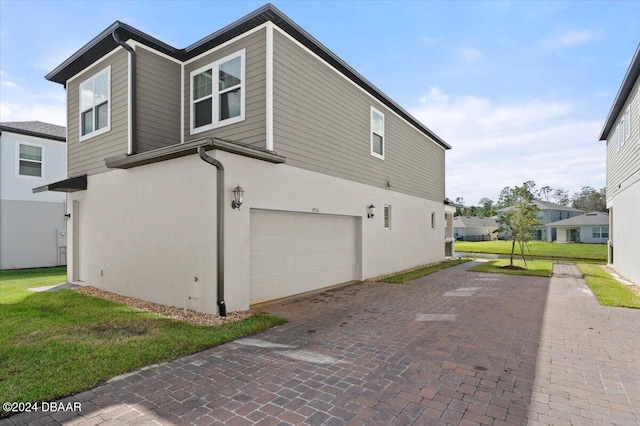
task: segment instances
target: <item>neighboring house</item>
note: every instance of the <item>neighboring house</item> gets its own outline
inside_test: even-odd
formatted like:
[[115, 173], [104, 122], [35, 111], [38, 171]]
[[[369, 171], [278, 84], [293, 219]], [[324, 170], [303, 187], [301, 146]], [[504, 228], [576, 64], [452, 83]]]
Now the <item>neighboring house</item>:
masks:
[[9, 269], [66, 265], [65, 195], [56, 193], [36, 194], [32, 193], [32, 188], [53, 180], [65, 179], [66, 175], [66, 140], [64, 127], [37, 121], [0, 122], [0, 269]]
[[550, 232], [549, 228], [553, 227], [557, 229], [557, 242], [606, 243], [609, 238], [609, 214], [601, 212], [591, 212], [576, 216], [546, 225], [548, 233]]
[[609, 241], [609, 263], [622, 275], [640, 285], [640, 257], [637, 244], [640, 240], [640, 44], [639, 44], [609, 112], [599, 139], [606, 140], [606, 169], [607, 179], [606, 194], [610, 228]]
[[489, 241], [497, 239], [497, 235], [498, 225], [495, 217], [486, 218], [465, 216], [458, 216], [453, 219], [454, 235], [456, 240], [469, 241]]
[[[533, 200], [533, 202], [539, 210], [537, 214], [540, 225], [535, 228], [533, 234], [533, 240], [552, 242], [558, 240], [556, 227], [548, 225], [558, 221], [581, 215], [584, 213], [582, 210], [545, 201], [537, 200]], [[498, 216], [500, 216], [500, 213], [510, 209], [510, 207], [497, 210]], [[501, 232], [500, 236], [502, 239], [503, 235]]]
[[70, 235], [69, 280], [167, 305], [182, 306], [209, 313], [248, 309], [250, 305], [346, 282], [371, 278], [444, 259], [445, 253], [445, 189], [445, 151], [451, 147], [271, 4], [265, 6], [186, 48], [178, 49], [117, 21], [46, 76], [49, 80], [65, 85], [68, 97], [68, 179], [35, 190], [69, 191]]

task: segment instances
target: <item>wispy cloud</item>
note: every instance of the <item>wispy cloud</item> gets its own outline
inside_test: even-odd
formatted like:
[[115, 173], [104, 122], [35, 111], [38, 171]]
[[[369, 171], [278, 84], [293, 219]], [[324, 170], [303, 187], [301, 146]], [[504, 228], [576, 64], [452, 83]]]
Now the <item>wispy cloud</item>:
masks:
[[533, 180], [540, 185], [548, 185], [574, 192], [586, 185], [598, 188], [605, 185], [605, 157], [604, 144], [598, 142], [597, 137], [602, 121], [574, 120], [575, 107], [572, 101], [547, 99], [496, 100], [472, 96], [460, 97], [451, 96], [433, 87], [429, 94], [420, 98], [421, 104], [409, 111], [454, 147], [447, 154], [447, 194], [451, 199], [462, 195], [468, 203], [474, 204], [483, 197], [496, 198], [499, 191], [506, 186], [519, 185], [528, 180]]
[[478, 49], [468, 46], [463, 46], [458, 49], [458, 53], [462, 59], [469, 61], [473, 61], [481, 59], [484, 57], [484, 53]]
[[545, 38], [541, 41], [541, 45], [547, 49], [558, 50], [574, 47], [585, 44], [592, 40], [599, 38], [600, 34], [599, 31], [593, 31], [569, 29], [558, 29], [555, 33]]

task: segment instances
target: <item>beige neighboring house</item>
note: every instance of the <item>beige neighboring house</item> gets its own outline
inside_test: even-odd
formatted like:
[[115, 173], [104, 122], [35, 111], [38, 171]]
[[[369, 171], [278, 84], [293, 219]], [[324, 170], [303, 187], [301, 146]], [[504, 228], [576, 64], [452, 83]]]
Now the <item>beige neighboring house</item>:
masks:
[[609, 217], [608, 213], [600, 212], [592, 212], [547, 224], [547, 228], [553, 227], [557, 229], [556, 233], [557, 237], [556, 242], [560, 243], [569, 242], [594, 243], [607, 243], [609, 236]]
[[495, 217], [484, 218], [472, 216], [458, 216], [453, 218], [454, 235], [456, 240], [463, 241], [489, 241], [498, 239], [497, 231], [499, 226], [498, 225]]
[[606, 120], [599, 140], [606, 140], [606, 168], [607, 180], [606, 193], [610, 232], [608, 262], [617, 272], [634, 282], [640, 285], [640, 251], [638, 247], [640, 240], [640, 43], [632, 59]]
[[0, 122], [0, 269], [14, 269], [58, 266], [66, 264], [66, 245], [65, 195], [57, 193], [34, 194], [31, 188], [53, 181], [66, 178], [66, 127], [37, 121]]
[[67, 191], [70, 230], [68, 280], [149, 301], [208, 313], [247, 310], [250, 305], [357, 280], [363, 280], [442, 260], [453, 249], [448, 218], [454, 210], [445, 206], [445, 154], [449, 145], [274, 6], [268, 4], [183, 49], [175, 48], [122, 22], [113, 23], [45, 77], [66, 87], [68, 103], [68, 179], [38, 187], [38, 191]]

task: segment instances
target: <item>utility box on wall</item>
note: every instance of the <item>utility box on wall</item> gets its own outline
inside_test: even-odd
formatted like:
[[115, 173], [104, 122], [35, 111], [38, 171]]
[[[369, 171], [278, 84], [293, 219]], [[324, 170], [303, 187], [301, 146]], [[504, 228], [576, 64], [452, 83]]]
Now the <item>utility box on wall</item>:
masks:
[[66, 228], [57, 228], [57, 236], [58, 260], [57, 262], [58, 266], [63, 266], [67, 264], [67, 232]]

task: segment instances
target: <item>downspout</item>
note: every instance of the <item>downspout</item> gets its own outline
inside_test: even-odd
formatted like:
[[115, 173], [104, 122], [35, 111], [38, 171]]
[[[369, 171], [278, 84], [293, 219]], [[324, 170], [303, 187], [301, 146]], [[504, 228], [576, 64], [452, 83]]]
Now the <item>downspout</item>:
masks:
[[224, 299], [224, 168], [221, 162], [214, 158], [207, 155], [204, 146], [199, 146], [198, 152], [201, 159], [217, 168], [217, 190], [216, 194], [217, 210], [216, 224], [217, 232], [217, 303], [219, 307], [219, 315], [226, 318], [226, 305]]
[[137, 154], [137, 132], [136, 128], [137, 118], [137, 92], [136, 54], [134, 49], [126, 43], [121, 40], [117, 33], [117, 28], [111, 33], [115, 42], [124, 48], [129, 52], [131, 61], [130, 62], [131, 81], [130, 94], [131, 106], [130, 104], [131, 136], [131, 151], [127, 154], [132, 155]]

